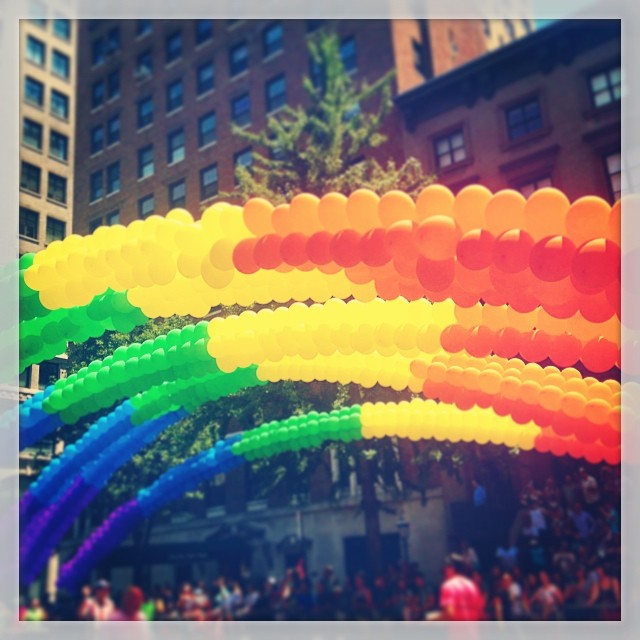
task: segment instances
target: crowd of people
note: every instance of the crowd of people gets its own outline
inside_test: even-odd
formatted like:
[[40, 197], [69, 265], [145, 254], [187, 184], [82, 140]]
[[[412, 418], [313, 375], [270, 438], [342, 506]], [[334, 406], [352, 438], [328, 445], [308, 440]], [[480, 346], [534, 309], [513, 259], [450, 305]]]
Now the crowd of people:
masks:
[[[213, 583], [182, 584], [177, 590], [170, 585], [154, 586], [146, 596], [134, 585], [113, 599], [108, 581], [101, 580], [92, 587], [86, 586], [73, 612], [62, 619], [97, 620], [185, 620], [189, 621], [242, 620], [505, 620], [620, 620], [620, 473], [603, 465], [597, 478], [582, 467], [574, 474], [568, 474], [559, 485], [550, 476], [542, 487], [530, 482], [520, 494], [520, 507], [513, 517], [513, 527], [492, 553], [478, 554], [468, 540], [458, 541], [445, 560], [441, 584], [429, 582], [416, 563], [400, 563], [373, 577], [360, 573], [340, 581], [331, 566], [326, 566], [319, 575], [310, 576], [302, 560], [281, 577], [256, 580], [246, 576], [233, 580], [220, 575]], [[36, 621], [50, 617], [37, 598], [21, 611], [21, 619]], [[474, 481], [474, 506], [485, 515], [487, 492], [480, 482]]]

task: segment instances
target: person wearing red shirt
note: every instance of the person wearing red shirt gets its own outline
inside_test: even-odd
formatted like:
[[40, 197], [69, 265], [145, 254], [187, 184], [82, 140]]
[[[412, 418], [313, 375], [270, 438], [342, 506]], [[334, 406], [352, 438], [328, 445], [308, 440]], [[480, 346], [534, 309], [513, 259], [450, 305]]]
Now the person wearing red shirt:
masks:
[[449, 557], [444, 569], [444, 575], [445, 579], [440, 588], [440, 594], [441, 620], [452, 621], [475, 621], [485, 619], [485, 602], [480, 590], [474, 582], [464, 575], [464, 560], [454, 555]]

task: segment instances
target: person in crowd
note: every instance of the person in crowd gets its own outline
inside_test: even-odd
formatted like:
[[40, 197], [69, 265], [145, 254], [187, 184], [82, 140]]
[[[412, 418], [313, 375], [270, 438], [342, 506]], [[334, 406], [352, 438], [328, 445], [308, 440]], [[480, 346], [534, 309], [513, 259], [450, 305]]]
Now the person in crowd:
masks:
[[444, 580], [440, 589], [441, 620], [452, 621], [473, 621], [485, 619], [485, 602], [477, 585], [464, 574], [464, 563], [459, 556], [453, 555], [447, 559], [444, 570]]
[[373, 600], [371, 590], [367, 587], [363, 573], [358, 573], [354, 580], [354, 587], [351, 602], [351, 609], [356, 620], [372, 620], [371, 614], [373, 609]]
[[508, 573], [502, 574], [501, 585], [494, 598], [494, 610], [496, 614], [496, 620], [503, 621], [507, 621], [522, 620], [526, 619], [521, 586], [513, 579], [512, 575]]
[[589, 540], [595, 529], [595, 521], [589, 512], [583, 509], [582, 503], [576, 502], [574, 505], [570, 515], [575, 531], [576, 537], [582, 542]]
[[565, 581], [570, 579], [574, 575], [577, 559], [574, 553], [570, 550], [568, 540], [563, 540], [560, 544], [560, 548], [554, 554], [552, 558], [552, 567], [557, 570]]
[[565, 507], [569, 508], [581, 499], [581, 491], [580, 487], [574, 478], [572, 474], [566, 474], [564, 480], [562, 487], [562, 494], [564, 499]]
[[487, 496], [485, 488], [477, 479], [472, 479], [473, 497], [473, 504], [476, 509], [483, 509], [486, 505], [487, 500]]
[[95, 583], [93, 591], [93, 597], [85, 597], [81, 606], [79, 617], [82, 620], [105, 621], [110, 619], [110, 617], [115, 610], [115, 606], [113, 601], [110, 596], [110, 585], [107, 580], [101, 579]]
[[533, 605], [538, 604], [540, 608], [540, 619], [545, 621], [552, 620], [560, 620], [562, 613], [561, 609], [564, 599], [561, 591], [557, 585], [552, 582], [546, 571], [539, 571], [540, 585], [534, 594], [532, 600]]
[[580, 566], [576, 568], [575, 575], [572, 580], [569, 580], [563, 593], [565, 601], [565, 612], [567, 620], [590, 620], [594, 619], [593, 609], [589, 607], [589, 602], [593, 589], [593, 583], [588, 580], [584, 567]]
[[108, 620], [117, 621], [124, 621], [128, 622], [137, 621], [146, 621], [147, 619], [141, 610], [145, 600], [142, 590], [136, 586], [129, 586], [124, 592], [122, 598], [122, 603], [121, 608], [113, 611]]
[[591, 511], [594, 515], [600, 499], [599, 486], [597, 481], [594, 476], [588, 474], [583, 466], [579, 468], [579, 480], [583, 499], [586, 509]]
[[495, 556], [503, 570], [507, 571], [511, 571], [517, 563], [519, 550], [517, 545], [510, 545], [508, 539], [505, 544], [501, 545], [496, 549]]
[[586, 606], [591, 607], [596, 607], [598, 611], [598, 619], [607, 621], [620, 620], [620, 605], [621, 601], [619, 580], [615, 577], [611, 575], [609, 568], [601, 565], [596, 568], [597, 580], [593, 582], [590, 596]]
[[478, 556], [474, 548], [470, 546], [467, 540], [463, 539], [460, 544], [460, 554], [467, 566], [470, 572], [476, 571], [479, 567], [479, 561]]
[[47, 620], [48, 618], [46, 610], [42, 607], [40, 599], [36, 597], [31, 599], [29, 606], [24, 613], [24, 621], [33, 621], [38, 622]]

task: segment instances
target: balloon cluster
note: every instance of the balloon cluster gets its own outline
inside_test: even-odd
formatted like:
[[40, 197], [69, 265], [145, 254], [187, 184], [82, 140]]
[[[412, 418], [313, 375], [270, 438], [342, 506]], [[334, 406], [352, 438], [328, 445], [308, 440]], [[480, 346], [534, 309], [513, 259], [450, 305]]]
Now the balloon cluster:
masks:
[[243, 462], [243, 458], [232, 454], [229, 450], [238, 437], [232, 437], [224, 441], [218, 442], [214, 448], [203, 452], [166, 472], [150, 488], [141, 490], [134, 499], [117, 508], [82, 544], [74, 557], [62, 567], [58, 581], [59, 586], [70, 590], [78, 586], [95, 564], [122, 541], [136, 524], [167, 502], [180, 496], [186, 491], [196, 486], [207, 477], [228, 471]]
[[125, 293], [108, 290], [104, 294], [98, 295], [86, 307], [74, 307], [52, 311], [45, 310], [45, 314], [21, 322], [19, 327], [20, 341], [20, 372], [30, 365], [63, 353], [66, 349], [67, 342], [83, 343], [89, 339], [99, 337], [106, 331], [117, 331], [128, 334], [136, 327], [145, 324], [149, 319], [140, 310], [129, 303]]
[[21, 403], [19, 407], [19, 446], [20, 450], [30, 446], [49, 433], [54, 431], [63, 424], [59, 414], [50, 414], [45, 411], [43, 407], [43, 403], [48, 396], [53, 392], [53, 386], [51, 385], [41, 392], [36, 393], [30, 398]]
[[360, 406], [355, 405], [350, 407], [336, 410], [327, 413], [312, 411], [305, 415], [294, 416], [284, 420], [268, 422], [243, 435], [242, 439], [232, 446], [232, 450], [235, 455], [241, 455], [248, 461], [271, 456], [287, 451], [320, 446], [325, 440], [337, 440], [348, 442], [361, 438]]
[[541, 432], [533, 423], [515, 424], [510, 418], [497, 415], [490, 410], [475, 407], [463, 412], [458, 410], [454, 406], [427, 400], [415, 399], [398, 403], [365, 403], [362, 407], [362, 438], [367, 439], [395, 436], [412, 440], [431, 439], [453, 442], [476, 442], [480, 444], [492, 443], [527, 450], [533, 449], [536, 436]]

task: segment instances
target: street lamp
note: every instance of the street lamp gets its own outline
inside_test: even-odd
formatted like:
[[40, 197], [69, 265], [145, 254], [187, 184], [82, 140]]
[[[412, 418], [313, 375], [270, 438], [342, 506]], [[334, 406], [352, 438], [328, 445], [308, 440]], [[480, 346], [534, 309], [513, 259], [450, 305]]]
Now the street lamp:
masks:
[[403, 563], [407, 564], [409, 559], [408, 548], [408, 543], [410, 532], [410, 523], [403, 518], [400, 518], [396, 524], [398, 530], [401, 543], [401, 555]]

